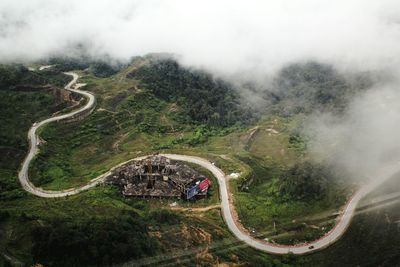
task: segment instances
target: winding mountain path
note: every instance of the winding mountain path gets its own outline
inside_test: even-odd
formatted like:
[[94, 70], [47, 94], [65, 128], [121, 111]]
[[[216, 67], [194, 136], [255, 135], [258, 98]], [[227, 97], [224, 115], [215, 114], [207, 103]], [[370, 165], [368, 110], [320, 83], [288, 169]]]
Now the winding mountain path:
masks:
[[[348, 227], [355, 212], [357, 205], [362, 198], [372, 191], [389, 178], [399, 169], [394, 166], [392, 169], [385, 169], [385, 178], [375, 179], [355, 193], [345, 206], [341, 212], [334, 228], [321, 238], [312, 242], [291, 246], [274, 244], [263, 240], [253, 238], [237, 220], [237, 216], [233, 205], [233, 201], [224, 172], [209, 161], [199, 157], [185, 155], [171, 154], [160, 154], [174, 160], [190, 162], [201, 166], [211, 171], [218, 181], [222, 213], [224, 219], [231, 232], [240, 240], [252, 247], [265, 252], [277, 254], [285, 254], [289, 253], [298, 254], [303, 254], [308, 253], [325, 248], [340, 238], [345, 232]], [[61, 191], [51, 191], [36, 187], [29, 181], [28, 171], [31, 161], [38, 152], [38, 137], [36, 133], [39, 128], [51, 122], [73, 117], [85, 112], [91, 112], [95, 104], [95, 99], [94, 95], [88, 92], [76, 89], [72, 89], [78, 78], [77, 73], [67, 73], [73, 77], [72, 81], [65, 86], [65, 89], [82, 95], [89, 100], [84, 107], [70, 113], [50, 118], [34, 124], [30, 129], [28, 133], [28, 138], [30, 145], [30, 149], [23, 163], [18, 177], [23, 188], [27, 191], [39, 197], [52, 198], [63, 197], [76, 194], [93, 187], [102, 182], [107, 175], [115, 168], [133, 160], [143, 159], [144, 157], [137, 158], [124, 162], [113, 168], [108, 172], [97, 177], [84, 186]]]
[[102, 176], [96, 178], [92, 180], [86, 185], [80, 188], [67, 190], [63, 191], [48, 191], [34, 186], [29, 180], [28, 172], [30, 163], [39, 150], [38, 146], [39, 142], [38, 136], [36, 133], [38, 129], [51, 122], [55, 121], [59, 121], [67, 118], [71, 118], [75, 116], [79, 115], [85, 112], [90, 112], [94, 108], [95, 102], [95, 96], [91, 93], [71, 88], [76, 82], [79, 76], [75, 73], [64, 73], [73, 77], [73, 78], [64, 88], [69, 91], [77, 93], [82, 95], [88, 99], [86, 105], [70, 113], [57, 116], [46, 119], [38, 123], [34, 123], [30, 129], [28, 133], [28, 138], [30, 149], [26, 157], [23, 162], [21, 169], [18, 175], [21, 184], [24, 189], [29, 192], [40, 197], [52, 198], [57, 197], [64, 197], [70, 195], [76, 194], [82, 191], [92, 187], [101, 182]]

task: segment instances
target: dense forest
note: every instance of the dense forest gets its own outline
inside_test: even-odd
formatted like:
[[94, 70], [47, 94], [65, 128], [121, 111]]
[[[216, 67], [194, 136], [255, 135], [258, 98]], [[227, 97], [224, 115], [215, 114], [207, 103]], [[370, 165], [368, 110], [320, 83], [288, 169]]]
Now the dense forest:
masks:
[[54, 219], [47, 224], [42, 226], [37, 226], [32, 229], [33, 246], [32, 249], [33, 258], [36, 262], [40, 262], [47, 266], [109, 266], [129, 260], [142, 258], [145, 256], [150, 256], [160, 249], [156, 239], [150, 237], [147, 233], [149, 222], [137, 214], [130, 212], [126, 212], [116, 218], [89, 218], [79, 222], [73, 219], [67, 220], [60, 220]]
[[111, 76], [119, 72], [126, 65], [118, 62], [110, 63], [110, 59], [106, 58], [101, 60], [99, 59], [92, 59], [83, 55], [81, 58], [71, 57], [54, 57], [43, 63], [53, 65], [52, 70], [57, 71], [83, 70], [87, 70], [92, 73], [97, 77], [103, 78]]
[[339, 113], [344, 111], [349, 101], [350, 97], [371, 86], [373, 82], [368, 77], [362, 76], [363, 79], [359, 79], [362, 74], [356, 74], [351, 77], [345, 77], [330, 65], [310, 61], [305, 63], [297, 63], [289, 65], [283, 68], [274, 79], [270, 90], [266, 92], [265, 98], [272, 100], [272, 105], [268, 109], [281, 115], [288, 116], [298, 113], [311, 113], [317, 111], [329, 111]]
[[228, 82], [214, 78], [211, 74], [201, 71], [188, 69], [181, 66], [173, 59], [164, 59], [154, 60], [147, 64], [129, 73], [128, 77], [139, 79], [147, 89], [151, 90], [156, 96], [164, 100], [177, 103], [182, 108], [181, 112], [180, 121], [186, 123], [191, 122], [223, 127], [232, 125], [236, 123], [248, 123], [254, 120], [256, 116], [254, 111], [241, 99], [237, 91]]
[[[228, 126], [238, 123], [250, 123], [256, 120], [262, 112], [262, 108], [255, 108], [240, 96], [240, 88], [236, 87], [224, 80], [215, 78], [210, 74], [203, 71], [186, 68], [181, 66], [172, 58], [155, 59], [150, 57], [150, 61], [129, 73], [128, 77], [135, 78], [141, 81], [144, 87], [150, 90], [158, 97], [164, 100], [177, 103], [182, 107], [180, 121], [186, 122], [204, 123], [211, 126]], [[285, 66], [264, 90], [263, 97], [269, 104], [264, 109], [264, 114], [276, 114], [284, 116], [290, 116], [300, 113], [308, 114], [317, 111], [330, 111], [340, 114], [346, 109], [349, 99], [356, 94], [372, 86], [371, 79], [361, 74], [345, 77], [330, 65], [311, 61], [304, 63], [297, 63]], [[256, 95], [261, 93], [253, 91]]]
[[320, 199], [326, 196], [328, 191], [334, 191], [340, 181], [341, 177], [337, 175], [333, 169], [327, 166], [309, 161], [299, 163], [292, 167], [283, 174], [280, 179], [280, 194], [285, 197], [291, 199], [305, 200]]
[[48, 70], [37, 72], [30, 71], [22, 65], [16, 64], [11, 64], [9, 65], [0, 65], [0, 90], [13, 89], [17, 86], [26, 86], [24, 85], [32, 86], [36, 86], [47, 85], [49, 84], [59, 86], [63, 86], [71, 79], [66, 75], [56, 70]]

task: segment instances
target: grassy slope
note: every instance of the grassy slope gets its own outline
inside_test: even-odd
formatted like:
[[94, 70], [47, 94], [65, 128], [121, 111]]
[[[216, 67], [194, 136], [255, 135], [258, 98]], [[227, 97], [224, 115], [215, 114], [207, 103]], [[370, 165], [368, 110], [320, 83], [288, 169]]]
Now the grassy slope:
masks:
[[[32, 169], [32, 181], [49, 189], [60, 189], [83, 184], [92, 178], [104, 172], [119, 162], [140, 155], [149, 153], [156, 146], [162, 142], [166, 142], [171, 138], [175, 138], [182, 133], [175, 132], [177, 127], [168, 117], [168, 104], [151, 96], [147, 93], [135, 88], [135, 82], [127, 83], [126, 81], [118, 82], [125, 78], [117, 76], [105, 79], [95, 79], [91, 77], [82, 80], [88, 83], [87, 89], [92, 91], [98, 96], [98, 106], [94, 113], [85, 120], [68, 124], [50, 124], [42, 131], [42, 136], [49, 144], [43, 146], [41, 154], [35, 162]], [[166, 132], [162, 138], [160, 133], [152, 134], [158, 132], [161, 127]], [[55, 180], [43, 180], [43, 177], [51, 177]], [[106, 94], [104, 90], [109, 90]]]
[[[334, 224], [329, 214], [345, 203], [343, 198], [333, 199], [331, 197], [311, 202], [282, 200], [278, 193], [279, 189], [276, 181], [283, 172], [296, 163], [306, 159], [305, 151], [289, 145], [289, 136], [302, 120], [302, 115], [287, 119], [276, 117], [264, 118], [258, 124], [259, 130], [249, 142], [248, 138], [253, 128], [232, 128], [232, 133], [228, 134], [218, 133], [208, 138], [207, 142], [194, 146], [179, 142], [195, 136], [196, 126], [179, 124], [174, 119], [178, 107], [157, 98], [139, 86], [139, 82], [125, 77], [127, 73], [138, 65], [128, 68], [116, 75], [106, 78], [99, 78], [82, 73], [82, 81], [88, 84], [87, 89], [95, 93], [98, 98], [98, 106], [94, 113], [83, 121], [66, 124], [51, 124], [43, 131], [42, 136], [48, 143], [42, 147], [42, 152], [31, 168], [32, 181], [45, 188], [58, 190], [81, 185], [119, 163], [137, 156], [151, 153], [155, 151], [193, 154], [203, 156], [214, 161], [228, 173], [240, 171], [244, 177], [253, 169], [255, 180], [247, 192], [236, 192], [237, 182], [232, 182], [238, 214], [245, 226], [264, 238], [279, 235], [273, 240], [285, 243], [295, 243], [302, 240], [309, 240], [320, 236]], [[329, 192], [333, 195], [339, 192]]]
[[[247, 144], [246, 139], [251, 129], [238, 129], [227, 135], [209, 137], [208, 142], [194, 147], [175, 141], [194, 136], [195, 127], [188, 125], [180, 126], [173, 120], [176, 107], [162, 101], [148, 103], [140, 99], [135, 102], [136, 95], [143, 93], [142, 89], [137, 87], [137, 81], [126, 80], [122, 73], [105, 79], [99, 79], [89, 75], [83, 79], [88, 85], [88, 89], [101, 96], [97, 110], [93, 115], [83, 121], [70, 124], [53, 124], [46, 128], [42, 135], [49, 143], [42, 148], [46, 165], [40, 167], [40, 160], [36, 162], [32, 173], [37, 183], [40, 178], [39, 172], [48, 172], [58, 178], [43, 185], [48, 188], [63, 188], [84, 183], [117, 163], [141, 154], [146, 154], [160, 147], [169, 147], [165, 151], [200, 155], [208, 157], [227, 172], [241, 172], [245, 175], [251, 173], [249, 166], [255, 167], [253, 163], [246, 164], [239, 160], [247, 158], [261, 160], [266, 163], [256, 175], [258, 179], [249, 192], [237, 193], [236, 204], [242, 220], [246, 225], [256, 228], [259, 233], [271, 230], [271, 221], [280, 218], [277, 227], [279, 232], [289, 222], [301, 214], [319, 214], [323, 210], [334, 207], [323, 202], [313, 204], [314, 209], [301, 203], [290, 203], [290, 205], [280, 205], [274, 195], [274, 176], [303, 157], [302, 151], [288, 146], [288, 135], [297, 119], [286, 121], [279, 118], [268, 118], [262, 121], [260, 126], [262, 130], [251, 144]], [[56, 218], [67, 218], [74, 221], [95, 216], [107, 218], [118, 217], [125, 210], [129, 210], [140, 215], [152, 228], [148, 231], [160, 241], [164, 250], [155, 253], [167, 258], [186, 248], [191, 252], [168, 260], [184, 264], [225, 262], [244, 262], [254, 266], [281, 266], [280, 262], [302, 265], [303, 259], [295, 257], [274, 257], [262, 254], [248, 248], [243, 249], [227, 231], [218, 211], [213, 211], [206, 214], [184, 216], [178, 227], [161, 226], [156, 222], [151, 222], [150, 212], [166, 205], [157, 201], [142, 201], [134, 199], [122, 199], [113, 189], [97, 188], [81, 195], [59, 200], [44, 200], [28, 196], [17, 200], [1, 201], [0, 211], [8, 210], [0, 222], [2, 239], [1, 248], [27, 262], [32, 260], [30, 253], [31, 230], [34, 225], [42, 222], [46, 223]], [[325, 255], [337, 255], [341, 250], [327, 251], [308, 258], [306, 266], [310, 264], [322, 266]], [[297, 235], [280, 239], [282, 241], [313, 236], [321, 233], [302, 231]], [[152, 129], [160, 127], [167, 130], [163, 135], [154, 133]], [[191, 251], [200, 245], [204, 245], [204, 250], [200, 258], [197, 251]], [[180, 242], [183, 235], [186, 235], [185, 242]], [[347, 246], [340, 241], [337, 246]], [[208, 201], [215, 203], [215, 196]], [[266, 207], [270, 209], [259, 208], [255, 209], [251, 207]], [[271, 132], [272, 127], [278, 134]], [[74, 148], [66, 150], [70, 145]], [[212, 235], [210, 241], [207, 234]], [[292, 204], [296, 209], [290, 208]]]
[[400, 237], [400, 229], [399, 225], [400, 219], [400, 204], [398, 196], [390, 201], [380, 203], [383, 205], [377, 205], [372, 202], [376, 197], [386, 196], [391, 193], [398, 193], [400, 190], [400, 176], [397, 175], [379, 188], [362, 201], [361, 206], [370, 205], [366, 207], [358, 209], [358, 213], [354, 218], [348, 230], [341, 239], [330, 247], [320, 252], [305, 257], [306, 265], [321, 266], [399, 266], [400, 258], [400, 245], [398, 241]]
[[[35, 240], [33, 234], [37, 228], [50, 227], [54, 221], [62, 222], [61, 227], [67, 227], [67, 225], [82, 225], [87, 224], [88, 220], [109, 221], [122, 216], [127, 212], [139, 215], [141, 219], [150, 225], [149, 234], [154, 235], [158, 242], [162, 245], [162, 249], [156, 249], [153, 253], [160, 254], [161, 258], [169, 258], [173, 255], [178, 256], [168, 260], [185, 264], [191, 264], [197, 262], [205, 264], [217, 261], [254, 261], [249, 255], [254, 255], [254, 250], [232, 247], [231, 243], [236, 244], [236, 240], [232, 238], [224, 226], [219, 211], [212, 211], [205, 215], [182, 217], [178, 224], [171, 225], [155, 220], [153, 212], [167, 206], [157, 201], [143, 201], [135, 199], [123, 199], [116, 189], [99, 187], [79, 195], [63, 199], [43, 199], [24, 194], [16, 198], [3, 199], [0, 203], [0, 252], [26, 263], [43, 262], [49, 265], [59, 265], [63, 263], [45, 260], [35, 259], [32, 251]], [[10, 112], [10, 116], [19, 110], [30, 110], [29, 120], [22, 120], [25, 127], [16, 127], [6, 126], [16, 130], [15, 136], [25, 136], [28, 128], [33, 121], [47, 117], [50, 112], [43, 106], [51, 106], [49, 102], [43, 101], [40, 106], [33, 99], [44, 97], [47, 101], [49, 96], [36, 93], [31, 98], [11, 104], [8, 108]], [[199, 206], [212, 204], [216, 203], [217, 194], [215, 189], [211, 197], [198, 203]], [[14, 174], [22, 159], [12, 161]], [[15, 188], [20, 189], [15, 174], [9, 180], [15, 183]], [[186, 255], [180, 255], [181, 249], [190, 249]], [[270, 260], [268, 256], [256, 257], [255, 261], [263, 259]], [[0, 266], [5, 264], [4, 258], [0, 257]], [[127, 144], [132, 146], [132, 141], [128, 138]], [[214, 248], [208, 252], [210, 243]], [[62, 127], [62, 124], [55, 124], [56, 127]], [[114, 157], [115, 162], [122, 160]], [[116, 164], [110, 160], [110, 166]], [[46, 145], [41, 149], [46, 151]], [[124, 157], [131, 157], [129, 153]], [[96, 261], [102, 259], [94, 257]], [[22, 156], [27, 152], [23, 150]], [[159, 259], [149, 258], [158, 261]], [[200, 256], [196, 255], [201, 252]]]
[[[337, 192], [332, 189], [324, 199], [309, 201], [284, 199], [279, 193], [279, 176], [294, 164], [307, 158], [302, 151], [292, 147], [288, 142], [290, 133], [300, 121], [301, 117], [288, 120], [276, 117], [265, 120], [259, 124], [259, 130], [250, 145], [242, 144], [244, 149], [231, 153], [231, 157], [237, 157], [250, 166], [252, 171], [253, 182], [247, 190], [241, 191], [236, 190], [239, 185], [237, 180], [231, 180], [231, 186], [235, 194], [235, 204], [239, 217], [244, 225], [254, 232], [257, 236], [281, 243], [286, 243], [290, 244], [319, 237], [333, 225], [332, 219], [329, 215], [339, 208], [344, 202], [343, 196], [345, 192]], [[242, 135], [232, 139], [225, 138], [219, 142], [230, 142], [224, 145], [220, 143], [220, 147], [233, 146], [237, 151], [241, 140], [247, 140]]]
[[[30, 264], [34, 262], [31, 251], [33, 242], [32, 232], [36, 227], [49, 225], [52, 220], [59, 220], [71, 223], [79, 223], [91, 218], [103, 219], [110, 219], [121, 216], [123, 212], [131, 211], [151, 221], [150, 211], [159, 209], [160, 203], [156, 201], [152, 202], [128, 199], [123, 199], [115, 189], [109, 188], [98, 188], [74, 197], [63, 199], [43, 199], [23, 194], [16, 198], [4, 197], [0, 203], [0, 248], [1, 254], [5, 253], [14, 257], [21, 261]], [[2, 106], [2, 120], [7, 123], [1, 124], [5, 127], [3, 131], [14, 129], [13, 140], [6, 140], [11, 144], [22, 142], [21, 146], [25, 149], [18, 152], [18, 158], [10, 157], [2, 158], [2, 178], [12, 185], [18, 192], [22, 192], [17, 181], [16, 172], [22, 159], [26, 152], [27, 147], [25, 140], [26, 133], [30, 125], [35, 121], [49, 116], [53, 112], [52, 98], [50, 94], [36, 92], [30, 93], [0, 92], [4, 96]], [[180, 251], [179, 242], [175, 241], [180, 237], [180, 226], [175, 227], [171, 232], [170, 226], [154, 222], [147, 222], [154, 225], [155, 229], [166, 233], [164, 237], [159, 237], [165, 250], [169, 251], [168, 247]], [[191, 220], [190, 218], [183, 221], [182, 225], [190, 224], [194, 227], [204, 227], [211, 231], [217, 230], [226, 235], [226, 230], [220, 230], [221, 226], [216, 228], [213, 222]], [[215, 191], [208, 200], [202, 201], [204, 205], [212, 204], [216, 202], [217, 195]], [[192, 247], [191, 240], [197, 238], [189, 235], [185, 247]], [[206, 236], [223, 236], [221, 233], [217, 234], [204, 232]], [[0, 265], [6, 264], [0, 256]], [[5, 145], [1, 149], [11, 149]], [[4, 176], [3, 173], [10, 173], [10, 176]], [[193, 254], [189, 253], [189, 257], [193, 259]], [[198, 238], [200, 243], [205, 241]], [[212, 242], [210, 238], [207, 242]]]
[[0, 90], [0, 141], [0, 198], [12, 198], [23, 193], [17, 180], [17, 172], [20, 166], [21, 161], [25, 156], [28, 149], [28, 144], [26, 136], [29, 128], [35, 121], [48, 117], [54, 112], [57, 107], [55, 97], [49, 93], [41, 92], [19, 92], [11, 90]]

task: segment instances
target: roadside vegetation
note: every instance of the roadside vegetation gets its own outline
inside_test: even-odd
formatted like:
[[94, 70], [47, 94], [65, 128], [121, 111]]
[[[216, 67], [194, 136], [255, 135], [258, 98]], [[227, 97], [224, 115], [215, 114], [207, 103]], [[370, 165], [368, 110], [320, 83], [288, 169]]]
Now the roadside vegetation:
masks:
[[400, 177], [396, 175], [386, 182], [377, 190], [373, 192], [360, 203], [357, 213], [347, 231], [341, 239], [333, 245], [318, 253], [312, 254], [305, 257], [304, 261], [310, 263], [314, 266], [396, 266], [400, 261], [400, 256], [398, 252], [400, 248], [399, 240], [400, 236], [400, 201], [398, 192], [400, 191]]
[[69, 79], [65, 75], [48, 71], [39, 73], [29, 71], [24, 67], [20, 65], [0, 65], [0, 167], [0, 199], [11, 199], [21, 197], [26, 194], [19, 185], [17, 177], [17, 172], [23, 159], [28, 151], [28, 144], [26, 136], [29, 128], [34, 122], [48, 117], [53, 113], [68, 106], [68, 104], [60, 100], [57, 94], [54, 94], [52, 89], [41, 87], [50, 84], [55, 84], [55, 90], [58, 90], [58, 85], [62, 85]]
[[[322, 162], [316, 162], [307, 154], [307, 141], [299, 129], [314, 105], [340, 113], [346, 106], [342, 100], [368, 87], [355, 82], [350, 84], [330, 67], [314, 63], [296, 65], [283, 70], [276, 81], [277, 85], [290, 87], [285, 95], [276, 94], [264, 96], [274, 100], [266, 110], [253, 110], [250, 104], [244, 102], [230, 84], [199, 71], [185, 69], [170, 59], [157, 59], [150, 57], [135, 58], [130, 65], [109, 65], [102, 62], [91, 62], [60, 59], [52, 59], [48, 64], [56, 64], [46, 71], [27, 72], [22, 66], [4, 67], [2, 74], [15, 71], [15, 78], [0, 80], [5, 87], [1, 116], [4, 137], [1, 146], [8, 154], [1, 159], [0, 200], [0, 248], [3, 254], [10, 255], [29, 264], [41, 263], [47, 266], [90, 266], [107, 265], [131, 261], [133, 265], [145, 262], [149, 264], [165, 263], [181, 265], [210, 265], [217, 262], [230, 264], [243, 263], [250, 266], [307, 266], [308, 260], [293, 256], [272, 256], [263, 254], [242, 245], [227, 230], [218, 209], [197, 213], [171, 209], [170, 204], [176, 201], [180, 207], [202, 207], [218, 204], [218, 190], [215, 178], [205, 170], [199, 170], [213, 180], [209, 197], [196, 203], [172, 200], [141, 200], [122, 197], [115, 188], [100, 186], [76, 196], [60, 199], [40, 199], [29, 195], [21, 190], [16, 177], [18, 168], [27, 151], [26, 132], [33, 122], [49, 116], [63, 106], [48, 92], [18, 92], [14, 82], [27, 79], [26, 85], [32, 83], [31, 73], [50, 78], [41, 84], [63, 85], [70, 80], [59, 72], [77, 69], [82, 76], [78, 82], [88, 83], [84, 89], [93, 92], [98, 100], [96, 110], [84, 120], [68, 123], [51, 123], [41, 130], [40, 137], [44, 142], [30, 169], [31, 182], [46, 189], [59, 190], [82, 185], [119, 163], [132, 158], [157, 152], [179, 153], [206, 157], [229, 174], [238, 174], [239, 178], [229, 178], [239, 219], [254, 236], [278, 243], [293, 244], [320, 237], [333, 226], [336, 212], [351, 191], [341, 180], [342, 176], [332, 170]], [[313, 100], [293, 109], [287, 109], [297, 98]], [[320, 92], [327, 87], [333, 90], [328, 94]], [[67, 257], [61, 257], [63, 251], [71, 251]], [[44, 256], [43, 251], [52, 251]]]
[[[340, 174], [332, 173], [329, 168], [308, 158], [305, 137], [301, 136], [299, 129], [310, 108], [282, 112], [279, 107], [297, 97], [295, 93], [299, 87], [314, 88], [306, 95], [315, 102], [322, 101], [317, 95], [325, 83], [337, 85], [338, 89], [332, 93], [330, 102], [339, 101], [346, 90], [344, 80], [329, 67], [310, 64], [295, 67], [292, 71], [283, 70], [276, 83], [281, 85], [283, 79], [293, 87], [291, 93], [280, 97], [273, 106], [276, 110], [270, 111], [255, 123], [236, 117], [233, 126], [226, 114], [247, 114], [239, 104], [239, 96], [233, 88], [221, 81], [216, 81], [206, 74], [184, 69], [174, 61], [150, 57], [137, 59], [134, 63], [116, 75], [100, 79], [85, 70], [82, 80], [88, 84], [86, 89], [95, 93], [98, 98], [97, 110], [85, 120], [72, 123], [49, 124], [40, 135], [47, 143], [42, 148], [31, 169], [31, 182], [47, 189], [59, 190], [82, 185], [121, 162], [135, 157], [156, 152], [169, 152], [202, 155], [215, 161], [227, 173], [241, 173], [239, 180], [232, 180], [232, 189], [235, 193], [235, 204], [241, 222], [254, 234], [280, 243], [293, 244], [318, 238], [332, 228], [338, 209], [345, 203], [346, 197], [351, 191], [339, 182]], [[219, 125], [215, 124], [211, 118], [216, 110], [196, 108], [194, 101], [204, 107], [218, 108], [220, 112]], [[192, 89], [200, 87], [203, 94], [194, 94]], [[232, 99], [231, 105], [225, 101], [226, 97]]]

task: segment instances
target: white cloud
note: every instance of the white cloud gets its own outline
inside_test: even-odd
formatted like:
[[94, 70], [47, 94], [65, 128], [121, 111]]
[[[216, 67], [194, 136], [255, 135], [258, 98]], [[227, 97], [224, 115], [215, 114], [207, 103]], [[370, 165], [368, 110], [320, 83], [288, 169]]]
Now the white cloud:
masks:
[[391, 0], [370, 1], [360, 0], [338, 0], [334, 1], [308, 0], [231, 1], [227, 0], [215, 1], [162, 0], [127, 1], [71, 0], [67, 1], [47, 0], [1, 0], [0, 5], [0, 60], [5, 61], [39, 59], [53, 53], [67, 53], [70, 46], [81, 43], [89, 46], [90, 53], [95, 56], [106, 54], [118, 59], [127, 59], [132, 56], [145, 54], [149, 52], [169, 52], [181, 55], [183, 63], [204, 67], [227, 74], [249, 70], [259, 73], [270, 73], [288, 62], [304, 59], [315, 59], [335, 63], [341, 66], [379, 68], [398, 63], [400, 52], [399, 40], [400, 2]]
[[333, 163], [341, 169], [347, 171], [355, 178], [359, 180], [370, 178], [371, 174], [384, 170], [387, 166], [398, 165], [400, 160], [400, 144], [399, 140], [400, 132], [400, 93], [396, 82], [395, 84], [389, 83], [372, 89], [353, 100], [344, 116], [337, 116], [328, 113], [322, 114], [317, 114], [309, 119], [305, 132], [312, 137], [310, 149], [316, 158]]

